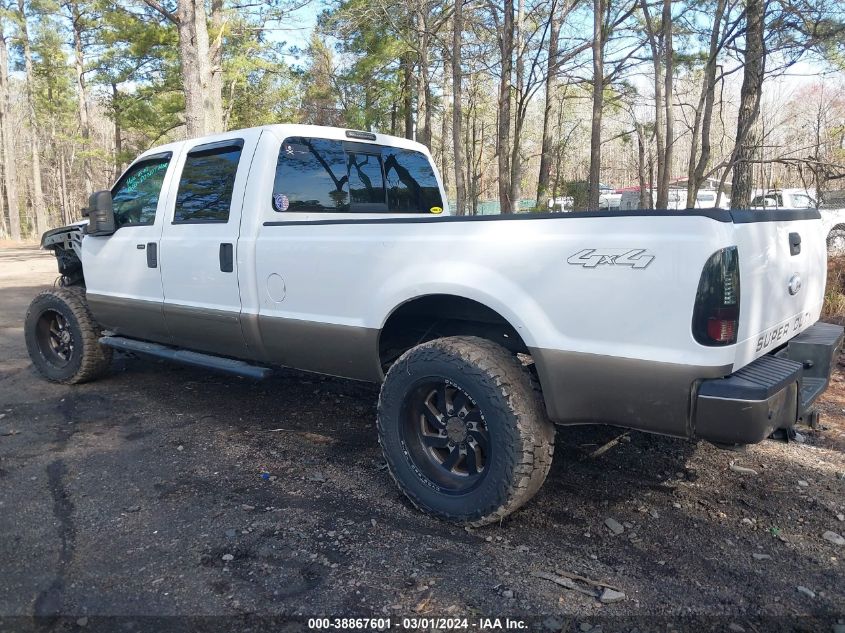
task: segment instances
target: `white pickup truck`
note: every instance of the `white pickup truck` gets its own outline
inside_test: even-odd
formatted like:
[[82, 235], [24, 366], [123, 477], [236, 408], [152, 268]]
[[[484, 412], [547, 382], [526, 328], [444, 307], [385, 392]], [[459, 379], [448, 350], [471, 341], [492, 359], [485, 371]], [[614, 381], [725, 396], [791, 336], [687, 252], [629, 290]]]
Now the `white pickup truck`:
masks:
[[758, 442], [811, 412], [812, 403], [826, 387], [844, 335], [841, 327], [818, 323], [825, 286], [825, 240], [817, 211], [608, 211], [467, 217], [450, 216], [442, 184], [426, 148], [411, 141], [367, 132], [295, 125], [271, 125], [155, 147], [139, 157], [110, 190], [91, 195], [88, 223], [47, 232], [42, 243], [57, 255], [63, 286], [36, 296], [26, 317], [26, 342], [35, 367], [50, 380], [78, 384], [107, 370], [112, 349], [156, 356], [260, 379], [279, 365], [382, 384], [376, 425], [389, 470], [405, 494], [420, 508], [446, 519], [477, 525], [502, 519], [536, 493], [550, 468], [556, 424], [602, 423], [730, 445]]

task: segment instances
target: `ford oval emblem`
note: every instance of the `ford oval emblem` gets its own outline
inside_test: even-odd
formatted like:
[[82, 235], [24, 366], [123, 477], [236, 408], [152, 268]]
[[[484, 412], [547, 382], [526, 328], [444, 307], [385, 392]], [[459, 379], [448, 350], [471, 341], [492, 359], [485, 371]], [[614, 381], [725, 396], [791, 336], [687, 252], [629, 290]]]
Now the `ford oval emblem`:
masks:
[[802, 286], [802, 280], [799, 274], [794, 274], [790, 279], [788, 283], [788, 290], [790, 295], [795, 295], [801, 290]]

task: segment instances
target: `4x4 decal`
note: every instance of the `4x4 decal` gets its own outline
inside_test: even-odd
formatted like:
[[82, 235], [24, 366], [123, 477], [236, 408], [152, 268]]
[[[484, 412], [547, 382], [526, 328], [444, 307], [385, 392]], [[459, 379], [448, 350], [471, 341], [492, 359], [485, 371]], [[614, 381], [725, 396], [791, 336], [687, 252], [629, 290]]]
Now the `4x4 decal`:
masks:
[[568, 264], [582, 266], [586, 268], [595, 268], [600, 265], [606, 265], [629, 266], [636, 269], [646, 268], [654, 259], [653, 255], [647, 254], [645, 249], [584, 249], [570, 256], [567, 260]]

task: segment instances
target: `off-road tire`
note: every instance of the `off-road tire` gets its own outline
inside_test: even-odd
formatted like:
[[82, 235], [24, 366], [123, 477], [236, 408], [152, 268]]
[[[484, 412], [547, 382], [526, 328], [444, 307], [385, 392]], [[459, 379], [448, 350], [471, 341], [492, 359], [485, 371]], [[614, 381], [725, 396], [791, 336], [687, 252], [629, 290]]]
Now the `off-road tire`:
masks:
[[[102, 330], [93, 318], [86, 301], [84, 288], [76, 287], [55, 288], [41, 292], [33, 300], [28, 309], [25, 320], [25, 337], [28, 353], [36, 369], [46, 378], [51, 381], [64, 384], [75, 384], [94, 380], [107, 372], [111, 362], [112, 350], [98, 343]], [[63, 317], [73, 343], [73, 348], [66, 363], [58, 364], [43, 347], [43, 341], [39, 344], [38, 323], [46, 313], [57, 314]]]
[[837, 257], [845, 256], [845, 225], [839, 224], [832, 228], [827, 237], [826, 241], [828, 256]]
[[[473, 526], [480, 526], [499, 521], [522, 506], [539, 490], [549, 471], [553, 457], [555, 428], [547, 417], [542, 397], [534, 376], [510, 351], [486, 339], [458, 336], [437, 339], [417, 346], [404, 353], [390, 368], [380, 392], [377, 421], [380, 444], [390, 473], [401, 490], [417, 508], [445, 520]], [[436, 376], [447, 379], [467, 393], [484, 413], [493, 455], [485, 476], [477, 488], [465, 494], [445, 494], [436, 490], [415, 465], [400, 430], [405, 412], [403, 404], [420, 381]]]

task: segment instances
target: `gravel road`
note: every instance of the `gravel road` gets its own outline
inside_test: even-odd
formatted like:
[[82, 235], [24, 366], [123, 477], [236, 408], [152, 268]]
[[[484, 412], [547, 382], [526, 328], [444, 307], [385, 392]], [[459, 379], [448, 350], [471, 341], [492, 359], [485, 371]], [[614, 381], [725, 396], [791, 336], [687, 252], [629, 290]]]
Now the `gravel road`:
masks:
[[[376, 387], [285, 370], [260, 383], [142, 359], [116, 357], [111, 375], [95, 383], [70, 387], [46, 383], [34, 373], [23, 344], [22, 317], [31, 298], [56, 277], [54, 260], [35, 248], [0, 248], [0, 632], [33, 626], [67, 630], [94, 629], [103, 616], [163, 616], [153, 630], [183, 622], [181, 616], [209, 616], [204, 622], [240, 622], [239, 631], [268, 622], [256, 616], [389, 616], [395, 629], [405, 617], [468, 617], [468, 630], [486, 628], [480, 618], [511, 617], [533, 630], [598, 631], [700, 630], [737, 631], [805, 630], [843, 632], [835, 622], [845, 614], [845, 546], [826, 533], [845, 536], [845, 390], [840, 372], [822, 404], [822, 431], [804, 430], [805, 442], [766, 442], [739, 452], [632, 432], [597, 459], [589, 454], [623, 431], [604, 427], [562, 428], [551, 476], [533, 502], [500, 525], [469, 531], [423, 516], [404, 501], [386, 472], [375, 434]], [[625, 596], [610, 593], [606, 604], [597, 597], [608, 585]]]

